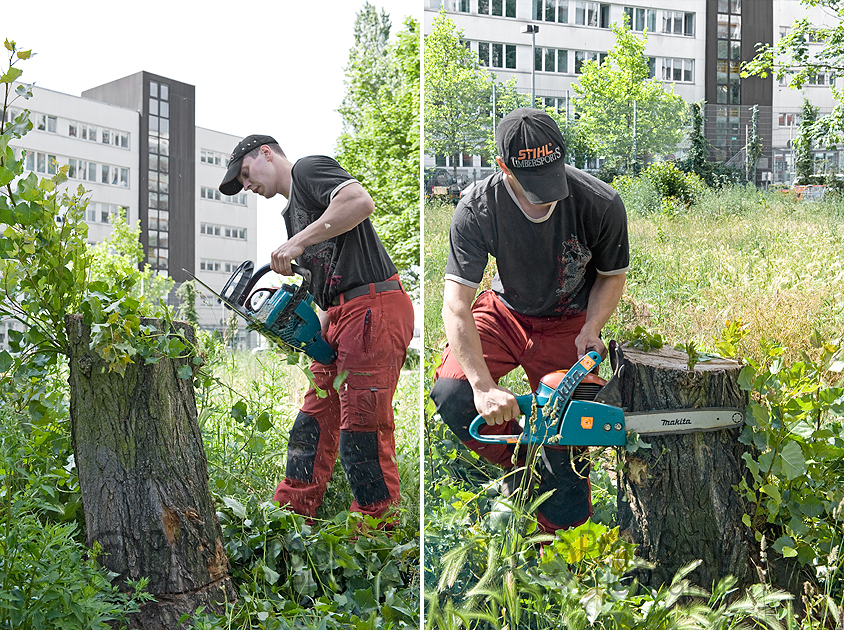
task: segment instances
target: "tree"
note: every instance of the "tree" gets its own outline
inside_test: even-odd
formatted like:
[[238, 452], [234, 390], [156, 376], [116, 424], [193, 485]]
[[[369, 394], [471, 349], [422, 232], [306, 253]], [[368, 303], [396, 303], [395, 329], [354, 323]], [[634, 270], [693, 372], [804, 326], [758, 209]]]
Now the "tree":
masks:
[[[776, 44], [758, 44], [756, 57], [742, 66], [742, 77], [757, 76], [764, 78], [771, 74], [780, 81], [786, 81], [791, 89], [801, 89], [805, 83], [813, 83], [817, 74], [832, 73], [838, 76], [844, 69], [844, 0], [801, 0], [801, 4], [810, 7], [821, 7], [836, 18], [834, 26], [815, 26], [806, 18], [795, 21], [786, 35], [778, 40]], [[831, 92], [838, 103], [831, 113], [818, 118], [813, 125], [812, 134], [817, 142], [826, 146], [832, 146], [844, 141], [844, 106], [841, 91], [830, 85]], [[808, 44], [822, 42], [824, 46], [816, 46], [811, 49]]]
[[580, 81], [572, 86], [579, 98], [575, 102], [575, 109], [579, 116], [579, 124], [591, 140], [591, 144], [612, 164], [629, 165], [637, 160], [647, 160], [648, 156], [669, 153], [675, 150], [682, 137], [681, 118], [685, 104], [681, 97], [674, 94], [673, 86], [667, 90], [660, 80], [649, 78], [648, 60], [643, 54], [647, 38], [634, 35], [626, 21], [622, 24], [612, 24], [616, 42], [602, 63], [591, 61], [583, 63]]
[[442, 8], [433, 22], [431, 31], [425, 42], [425, 147], [428, 152], [452, 157], [454, 170], [456, 176], [457, 156], [464, 153], [472, 155], [485, 152], [489, 131], [491, 127], [490, 106], [492, 81], [488, 71], [480, 67], [478, 58], [462, 40], [463, 31], [457, 31], [455, 25]]
[[705, 122], [704, 111], [705, 101], [690, 103], [688, 112], [689, 120], [689, 133], [688, 137], [689, 149], [685, 157], [677, 162], [677, 166], [680, 170], [698, 175], [710, 188], [719, 188], [728, 183], [733, 183], [739, 181], [740, 175], [738, 171], [721, 162], [708, 161], [710, 144], [703, 131]]
[[419, 172], [420, 148], [419, 118], [420, 114], [419, 45], [420, 34], [418, 22], [408, 17], [394, 41], [390, 41], [391, 24], [385, 12], [378, 13], [368, 1], [358, 14], [355, 23], [355, 39], [346, 68], [346, 94], [339, 111], [343, 119], [343, 131], [338, 139], [337, 160], [359, 180], [371, 195], [375, 203], [374, 225], [403, 278], [411, 288], [418, 282], [414, 268], [420, 264]]
[[145, 258], [140, 240], [140, 220], [133, 229], [126, 220], [125, 209], [121, 207], [117, 213], [110, 216], [109, 221], [113, 228], [112, 232], [103, 240], [92, 246], [91, 275], [92, 280], [108, 281], [115, 278], [125, 278], [129, 281], [128, 294], [154, 306], [158, 305], [160, 300], [164, 301], [175, 283], [171, 277], [158, 275], [148, 264], [144, 264]]
[[756, 175], [756, 167], [757, 161], [763, 152], [763, 146], [758, 128], [758, 105], [754, 104], [751, 109], [751, 120], [749, 132], [749, 136], [745, 150], [745, 180], [750, 183], [755, 183]]
[[818, 117], [818, 108], [812, 105], [808, 99], [804, 98], [801, 109], [798, 133], [794, 141], [795, 174], [797, 182], [806, 183], [814, 173], [814, 161], [812, 151], [813, 140], [815, 133], [814, 127]]

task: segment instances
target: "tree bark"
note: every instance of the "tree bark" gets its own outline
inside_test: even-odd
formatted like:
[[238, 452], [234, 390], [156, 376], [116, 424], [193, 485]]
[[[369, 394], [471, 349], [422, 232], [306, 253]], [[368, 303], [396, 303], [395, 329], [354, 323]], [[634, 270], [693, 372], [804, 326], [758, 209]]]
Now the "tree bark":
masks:
[[[741, 522], [747, 508], [734, 488], [746, 472], [742, 456], [747, 447], [738, 441], [740, 426], [735, 428], [675, 435], [640, 435], [650, 448], [624, 453], [623, 473], [619, 479], [618, 516], [621, 536], [639, 546], [637, 554], [656, 565], [652, 570], [636, 572], [640, 581], [653, 589], [670, 582], [678, 569], [697, 559], [704, 561], [688, 578], [698, 585], [709, 590], [724, 576], [734, 575], [740, 587], [752, 583], [757, 579], [753, 561], [756, 544], [751, 530]], [[644, 352], [626, 347], [624, 371], [620, 375], [621, 402], [627, 412], [700, 407], [747, 407], [748, 396], [738, 385], [739, 363], [725, 359], [713, 359], [698, 363], [692, 372], [687, 369], [687, 354], [672, 349]]]
[[[79, 314], [65, 317], [69, 340], [71, 430], [86, 526], [87, 545], [98, 543], [103, 548], [98, 562], [117, 574], [119, 583], [149, 577], [148, 591], [158, 600], [145, 605], [131, 620], [133, 629], [176, 629], [183, 614], [192, 615], [199, 606], [219, 611], [223, 608], [217, 602], [234, 601], [235, 596], [216, 512], [208, 485], [207, 463], [197, 422], [197, 414], [192, 381], [178, 378], [176, 370], [188, 360], [162, 358], [158, 363], [145, 365], [140, 362], [128, 365], [124, 376], [108, 371], [105, 362], [90, 349], [90, 331]], [[195, 332], [187, 323], [174, 323], [191, 341]], [[143, 324], [152, 323], [162, 330], [160, 320], [144, 320]]]

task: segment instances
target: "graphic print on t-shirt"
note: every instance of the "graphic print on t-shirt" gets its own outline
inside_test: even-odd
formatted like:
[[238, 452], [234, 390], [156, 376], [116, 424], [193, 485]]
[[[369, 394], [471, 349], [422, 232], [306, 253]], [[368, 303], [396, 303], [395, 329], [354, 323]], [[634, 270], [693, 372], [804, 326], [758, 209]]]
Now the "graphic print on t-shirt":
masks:
[[592, 253], [588, 247], [580, 243], [576, 235], [572, 234], [570, 238], [562, 243], [561, 254], [557, 259], [559, 272], [557, 286], [555, 292], [559, 301], [555, 310], [561, 314], [575, 313], [583, 310], [582, 305], [571, 305], [572, 298], [577, 296], [586, 282], [586, 267], [592, 257]]

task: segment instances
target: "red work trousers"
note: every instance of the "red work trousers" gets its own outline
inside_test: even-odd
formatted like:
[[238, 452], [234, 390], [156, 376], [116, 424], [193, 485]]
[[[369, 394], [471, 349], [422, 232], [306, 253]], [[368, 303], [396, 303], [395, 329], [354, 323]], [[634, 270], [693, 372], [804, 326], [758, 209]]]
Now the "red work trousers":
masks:
[[[291, 429], [288, 444], [286, 477], [276, 488], [273, 499], [281, 505], [289, 504], [295, 512], [314, 518], [333, 472], [338, 452], [354, 496], [350, 510], [380, 518], [389, 506], [400, 500], [399, 477], [395, 455], [393, 398], [413, 333], [414, 317], [411, 299], [402, 289], [376, 293], [371, 289], [370, 293], [328, 308], [329, 325], [326, 340], [339, 354], [331, 365], [311, 364], [315, 385], [326, 393], [325, 397], [318, 396], [316, 389], [310, 389]], [[348, 374], [337, 391], [334, 384], [337, 375]]]
[[[495, 382], [520, 365], [525, 370], [532, 392], [537, 390], [541, 377], [551, 372], [571, 367], [578, 359], [574, 341], [585, 322], [585, 313], [569, 317], [532, 317], [521, 315], [511, 310], [490, 290], [479, 295], [472, 307], [473, 316], [480, 335], [484, 359]], [[537, 521], [543, 529], [549, 531], [576, 526], [586, 521], [592, 512], [588, 465], [576, 458], [572, 466], [572, 455], [581, 449], [547, 445], [542, 447], [538, 463], [540, 478], [539, 493], [554, 489], [554, 494], [538, 508]], [[467, 428], [477, 414], [472, 390], [463, 371], [448, 347], [436, 372], [436, 381], [430, 394], [441, 417], [461, 441], [484, 458], [507, 468], [514, 467], [511, 461], [514, 449], [512, 445], [483, 443], [471, 438]], [[515, 421], [501, 425], [485, 426], [480, 431], [485, 434], [518, 434], [522, 431]]]

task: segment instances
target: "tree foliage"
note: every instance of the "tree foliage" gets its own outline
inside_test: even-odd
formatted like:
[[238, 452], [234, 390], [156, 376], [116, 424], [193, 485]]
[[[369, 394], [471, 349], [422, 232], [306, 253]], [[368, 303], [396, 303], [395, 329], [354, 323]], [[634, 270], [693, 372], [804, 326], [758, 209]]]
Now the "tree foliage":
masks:
[[616, 40], [602, 64], [591, 61], [583, 63], [580, 82], [572, 85], [579, 98], [574, 102], [581, 129], [589, 138], [595, 150], [612, 164], [625, 164], [674, 151], [682, 138], [682, 115], [685, 104], [681, 97], [673, 93], [673, 86], [668, 89], [656, 78], [648, 78], [649, 70], [644, 50], [648, 38], [635, 36], [626, 22], [612, 26]]
[[[809, 8], [820, 7], [833, 16], [834, 26], [822, 26], [813, 24], [806, 18], [796, 20], [785, 35], [774, 44], [764, 43], [757, 45], [757, 55], [742, 66], [742, 77], [757, 76], [764, 78], [770, 74], [779, 81], [784, 81], [793, 89], [800, 89], [807, 83], [811, 83], [818, 74], [831, 72], [838, 76], [844, 69], [844, 0], [801, 0], [801, 4]], [[838, 103], [832, 112], [816, 119], [810, 131], [813, 138], [820, 144], [831, 146], [844, 141], [844, 106], [841, 102], [843, 93], [831, 85], [832, 94]]]
[[463, 32], [458, 30], [442, 8], [433, 21], [431, 32], [425, 38], [425, 148], [429, 153], [454, 157], [464, 153], [472, 155], [486, 152], [490, 129], [493, 125], [490, 106], [492, 81], [490, 73], [479, 65], [479, 59], [462, 40]]
[[379, 13], [368, 1], [358, 14], [355, 23], [355, 43], [351, 50], [346, 70], [346, 95], [339, 111], [343, 118], [343, 131], [338, 140], [337, 156], [340, 163], [359, 180], [371, 195], [375, 203], [374, 226], [404, 279], [414, 286], [416, 274], [412, 269], [420, 264], [420, 183], [419, 179], [420, 141], [419, 24], [409, 17], [394, 40], [390, 40], [391, 22], [383, 10]]
[[814, 174], [814, 163], [812, 151], [813, 140], [815, 135], [814, 126], [818, 118], [819, 109], [804, 97], [801, 109], [798, 133], [794, 140], [795, 158], [795, 174], [798, 181], [805, 181]]

